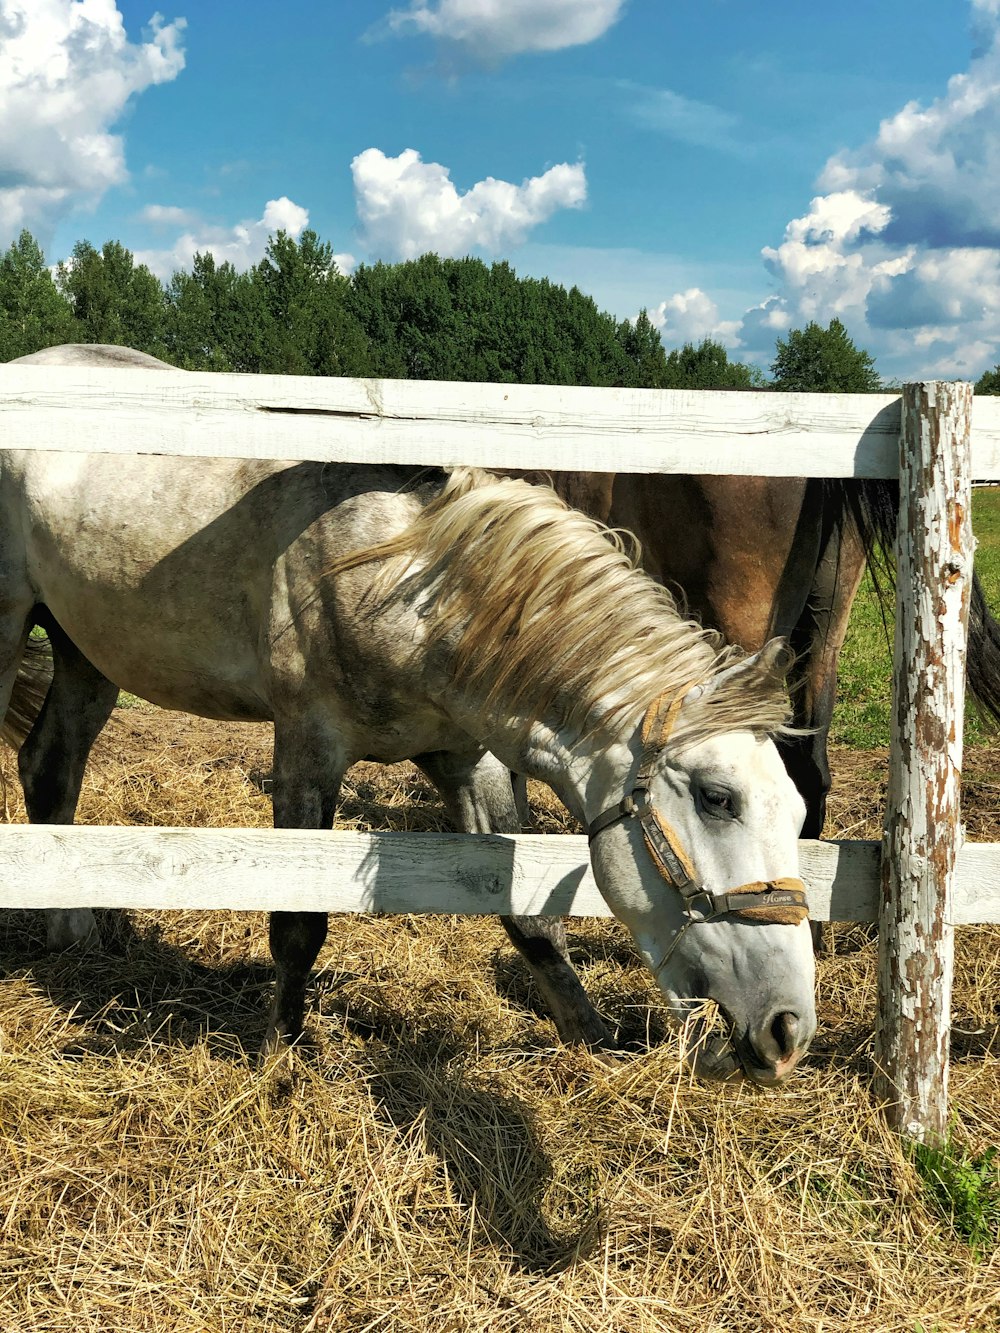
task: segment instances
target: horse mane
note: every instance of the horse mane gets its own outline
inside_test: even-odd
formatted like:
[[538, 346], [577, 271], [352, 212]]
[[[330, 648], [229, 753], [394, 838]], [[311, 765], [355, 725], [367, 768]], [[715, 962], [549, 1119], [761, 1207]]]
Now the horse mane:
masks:
[[[611, 530], [565, 504], [550, 487], [464, 467], [453, 469], [445, 485], [402, 533], [384, 542], [347, 555], [329, 571], [332, 575], [371, 561], [385, 562], [367, 594], [375, 611], [403, 597], [419, 597], [422, 625], [430, 645], [447, 643], [454, 674], [490, 710], [526, 717], [525, 728], [556, 706], [560, 718], [583, 733], [609, 730], [623, 714], [642, 712], [654, 697], [709, 679], [744, 656], [741, 649], [725, 646], [719, 634], [683, 617], [670, 593], [639, 568], [640, 550], [632, 535]], [[783, 675], [768, 666], [721, 683], [682, 709], [671, 740], [680, 748], [735, 729], [773, 735], [786, 731], [788, 704]]]

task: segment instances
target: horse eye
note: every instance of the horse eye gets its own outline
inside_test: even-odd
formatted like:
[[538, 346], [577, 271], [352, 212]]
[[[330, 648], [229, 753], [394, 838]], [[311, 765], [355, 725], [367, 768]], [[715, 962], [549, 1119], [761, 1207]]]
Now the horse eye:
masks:
[[701, 802], [706, 812], [712, 817], [724, 819], [732, 819], [736, 817], [735, 803], [731, 793], [721, 789], [708, 787], [702, 787], [700, 791]]

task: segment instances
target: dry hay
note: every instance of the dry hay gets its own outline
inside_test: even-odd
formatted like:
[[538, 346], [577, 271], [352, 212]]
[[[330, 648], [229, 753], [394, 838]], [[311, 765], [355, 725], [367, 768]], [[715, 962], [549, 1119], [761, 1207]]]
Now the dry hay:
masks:
[[[609, 1065], [558, 1045], [501, 930], [490, 920], [338, 917], [317, 974], [307, 1050], [261, 1074], [250, 1057], [261, 1035], [271, 973], [261, 915], [170, 913], [104, 914], [102, 950], [46, 956], [37, 915], [12, 911], [3, 922], [0, 1219], [0, 1329], [5, 1333], [239, 1333], [386, 1330], [395, 1333], [497, 1333], [560, 1330], [633, 1333], [747, 1330], [984, 1330], [1000, 1324], [1000, 1253], [977, 1259], [936, 1210], [872, 1101], [868, 1082], [876, 949], [860, 930], [843, 931], [819, 971], [821, 1030], [811, 1059], [784, 1095], [699, 1085], [682, 1072], [649, 981], [616, 923], [572, 922], [572, 950], [592, 996], [634, 1049]], [[268, 755], [262, 731], [129, 711], [97, 754], [80, 812], [86, 821], [266, 824]], [[953, 1110], [973, 1151], [1000, 1141], [1000, 1064], [995, 1044], [1000, 976], [998, 931], [980, 926], [959, 933]], [[439, 828], [442, 811], [413, 770], [359, 767], [344, 798], [348, 822], [402, 828]], [[837, 753], [834, 819], [850, 837], [875, 835], [881, 759]], [[969, 819], [980, 835], [996, 840], [999, 750], [970, 755]], [[569, 827], [554, 802], [545, 802], [545, 826]], [[10, 815], [19, 818], [19, 791], [8, 763]]]

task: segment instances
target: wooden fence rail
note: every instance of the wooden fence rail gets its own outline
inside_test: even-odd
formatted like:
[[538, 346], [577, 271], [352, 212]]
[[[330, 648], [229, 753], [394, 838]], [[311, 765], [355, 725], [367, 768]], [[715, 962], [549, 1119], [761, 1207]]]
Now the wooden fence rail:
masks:
[[[0, 365], [0, 448], [376, 462], [624, 472], [693, 472], [741, 475], [898, 478], [904, 482], [899, 546], [901, 595], [918, 613], [899, 617], [895, 691], [898, 739], [890, 759], [892, 845], [880, 891], [878, 846], [871, 843], [802, 843], [802, 868], [817, 919], [881, 921], [882, 1020], [879, 1051], [884, 1092], [903, 1131], [919, 1137], [944, 1130], [951, 926], [958, 923], [1000, 921], [1000, 845], [960, 846], [956, 779], [961, 756], [961, 667], [966, 646], [962, 588], [972, 555], [967, 536], [968, 480], [1000, 480], [1000, 397], [972, 400], [969, 386], [907, 385], [904, 412], [898, 396], [665, 391], [195, 374]], [[331, 833], [287, 831], [9, 827], [3, 834], [0, 899], [6, 906], [94, 906], [607, 914], [589, 872], [583, 838]], [[899, 710], [920, 705], [932, 679], [941, 705], [931, 726]], [[940, 408], [966, 403], [947, 430], [940, 426]], [[914, 835], [911, 814], [921, 800], [921, 829]], [[926, 445], [919, 467], [909, 468], [912, 454]], [[942, 831], [951, 850], [939, 855]]]
[[[0, 902], [5, 906], [159, 908], [416, 912], [477, 915], [508, 911], [524, 915], [611, 916], [590, 873], [586, 838], [579, 835], [469, 835], [465, 834], [324, 832], [292, 830], [10, 825], [4, 828], [0, 845]], [[869, 841], [804, 841], [799, 844], [801, 873], [809, 888], [810, 913], [816, 920], [869, 921], [878, 920], [880, 843]], [[1000, 923], [1000, 845], [968, 844], [960, 852], [952, 897], [951, 924]]]
[[[430, 465], [474, 464], [513, 468], [661, 473], [698, 471], [705, 474], [889, 478], [899, 476], [900, 396], [651, 390], [187, 373], [173, 376], [162, 371], [0, 364], [0, 447], [123, 453], [146, 453]], [[1000, 479], [1000, 397], [982, 397], [974, 402], [972, 475], [976, 480]]]

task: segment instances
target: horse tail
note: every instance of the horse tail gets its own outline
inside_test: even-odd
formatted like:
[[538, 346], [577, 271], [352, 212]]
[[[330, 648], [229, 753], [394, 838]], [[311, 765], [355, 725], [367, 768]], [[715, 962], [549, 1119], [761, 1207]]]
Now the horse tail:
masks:
[[980, 580], [974, 571], [970, 609], [967, 678], [968, 686], [981, 711], [995, 723], [1000, 723], [1000, 624], [990, 611]]
[[6, 714], [0, 724], [0, 738], [14, 749], [19, 749], [29, 734], [43, 706], [53, 675], [53, 658], [49, 639], [30, 637], [27, 642], [24, 655], [15, 680]]
[[[836, 481], [827, 483], [835, 493], [834, 503], [847, 513], [861, 541], [886, 623], [895, 614], [890, 595], [894, 582], [894, 551], [899, 503], [899, 483], [885, 479]], [[970, 605], [967, 665], [967, 683], [969, 691], [985, 718], [1000, 725], [1000, 624], [990, 610], [980, 578], [974, 569]]]

